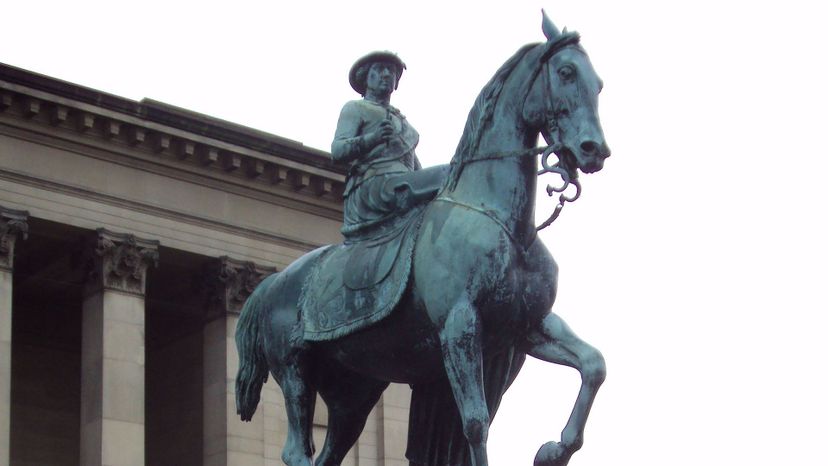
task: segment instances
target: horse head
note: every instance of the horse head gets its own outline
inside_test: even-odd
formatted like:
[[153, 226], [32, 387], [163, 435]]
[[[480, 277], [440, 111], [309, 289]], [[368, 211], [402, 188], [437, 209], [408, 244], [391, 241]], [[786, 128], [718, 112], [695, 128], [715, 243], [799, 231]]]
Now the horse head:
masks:
[[602, 82], [592, 66], [586, 53], [579, 44], [580, 36], [575, 32], [559, 31], [544, 12], [542, 29], [548, 41], [540, 45], [539, 61], [535, 78], [531, 83], [523, 108], [523, 118], [532, 134], [541, 133], [559, 159], [559, 164], [574, 177], [578, 168], [585, 173], [592, 173], [601, 170], [605, 159], [611, 154], [605, 140], [598, 115], [598, 96], [602, 87]]

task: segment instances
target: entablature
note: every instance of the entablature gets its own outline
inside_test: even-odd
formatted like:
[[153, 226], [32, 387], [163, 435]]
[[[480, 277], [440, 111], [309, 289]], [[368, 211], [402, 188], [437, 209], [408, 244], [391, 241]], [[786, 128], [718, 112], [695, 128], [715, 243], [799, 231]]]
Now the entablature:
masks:
[[52, 145], [63, 146], [92, 157], [110, 159], [115, 162], [240, 193], [249, 192], [251, 196], [270, 199], [275, 203], [311, 212], [335, 220], [341, 219], [342, 205], [341, 200], [345, 177], [343, 169], [332, 164], [327, 153], [277, 136], [147, 99], [137, 102], [5, 65], [0, 64], [0, 130], [4, 127], [16, 137], [30, 136], [42, 143], [46, 138]]

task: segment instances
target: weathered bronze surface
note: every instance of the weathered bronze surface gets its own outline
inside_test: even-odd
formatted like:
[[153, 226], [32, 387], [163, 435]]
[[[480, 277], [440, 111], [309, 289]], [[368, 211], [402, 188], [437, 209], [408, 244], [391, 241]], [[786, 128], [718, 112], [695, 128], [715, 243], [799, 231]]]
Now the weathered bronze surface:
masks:
[[[251, 419], [259, 401], [261, 387], [270, 372], [284, 391], [290, 429], [282, 457], [289, 466], [338, 465], [355, 442], [372, 407], [390, 382], [408, 383], [413, 387], [407, 455], [413, 465], [487, 465], [486, 442], [490, 422], [505, 391], [518, 374], [526, 355], [577, 369], [583, 375], [581, 388], [559, 442], [548, 442], [537, 451], [535, 465], [563, 466], [582, 445], [585, 420], [606, 372], [601, 353], [577, 337], [560, 317], [550, 311], [556, 295], [557, 265], [537, 236], [534, 215], [537, 175], [556, 172], [579, 190], [576, 174], [600, 171], [609, 152], [598, 120], [597, 99], [602, 85], [573, 31], [560, 33], [544, 14], [543, 30], [548, 41], [523, 47], [501, 67], [477, 97], [451, 165], [421, 171], [414, 152], [418, 135], [389, 101], [405, 66], [395, 55], [380, 51], [358, 61], [351, 73], [351, 84], [365, 98], [345, 104], [332, 148], [333, 158], [351, 166], [346, 189], [345, 244], [315, 250], [260, 283], [241, 311], [236, 338], [240, 360], [236, 391], [238, 412], [245, 421]], [[320, 394], [329, 409], [329, 433], [314, 464], [311, 432], [315, 394]], [[547, 141], [548, 148], [534, 148], [538, 133]], [[564, 203], [575, 198], [562, 196], [555, 217]], [[554, 165], [547, 160], [553, 152], [559, 159]]]
[[346, 103], [340, 114], [331, 152], [334, 161], [348, 164], [349, 170], [344, 194], [345, 206], [343, 233], [350, 242], [387, 235], [389, 230], [398, 225], [397, 218], [404, 215], [415, 206], [432, 199], [443, 184], [448, 167], [442, 166], [422, 170], [415, 153], [420, 136], [399, 110], [390, 105], [390, 96], [397, 87], [405, 65], [397, 56], [389, 52], [373, 52], [359, 59], [353, 66], [350, 73], [351, 86], [364, 98]]

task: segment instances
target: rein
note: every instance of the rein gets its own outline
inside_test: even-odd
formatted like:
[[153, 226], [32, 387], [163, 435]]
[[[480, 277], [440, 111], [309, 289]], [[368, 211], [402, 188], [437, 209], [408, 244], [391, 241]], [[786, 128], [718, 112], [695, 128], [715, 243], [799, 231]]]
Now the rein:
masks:
[[[506, 224], [505, 224], [498, 218], [490, 212], [475, 206], [447, 197], [439, 196], [434, 201], [450, 203], [478, 213], [487, 217], [500, 227], [506, 234], [514, 244], [519, 245], [520, 243], [510, 230]], [[530, 243], [530, 244], [534, 242], [534, 236]], [[524, 249], [528, 249], [527, 245]]]
[[[456, 162], [461, 167], [476, 162], [497, 160], [542, 154], [541, 163], [542, 168], [537, 172], [537, 177], [549, 173], [553, 173], [559, 175], [564, 183], [558, 188], [548, 184], [546, 188], [548, 196], [554, 197], [555, 193], [559, 193], [558, 202], [552, 214], [540, 225], [535, 228], [537, 232], [549, 226], [558, 218], [566, 202], [573, 202], [580, 198], [582, 188], [578, 177], [577, 168], [571, 166], [561, 157], [553, 164], [549, 164], [549, 157], [555, 152], [564, 148], [557, 135], [559, 128], [553, 112], [547, 112], [546, 124], [550, 129], [546, 137], [551, 143], [545, 147], [540, 147], [489, 154]], [[547, 45], [540, 59], [540, 65], [534, 72], [531, 79], [526, 84], [525, 93], [527, 97], [539, 73], [543, 75], [544, 82], [543, 89], [543, 96], [547, 109], [553, 106], [548, 72], [540, 73], [549, 66], [548, 61], [559, 51], [570, 45], [577, 45], [581, 39], [577, 33], [564, 31], [563, 35], [557, 40]], [[575, 193], [571, 196], [563, 194], [570, 185], [575, 186]], [[438, 197], [437, 200], [458, 203], [447, 198]], [[479, 210], [470, 205], [460, 204], [475, 210]], [[480, 210], [480, 212], [490, 216], [487, 212]]]
[[[582, 189], [576, 170], [571, 170], [566, 166], [561, 164], [562, 159], [551, 165], [548, 164], [549, 155], [553, 154], [552, 146], [548, 146], [544, 152], [541, 161], [542, 169], [538, 171], [538, 176], [548, 173], [555, 173], [561, 176], [564, 185], [558, 187], [554, 187], [548, 183], [546, 190], [549, 197], [553, 197], [556, 193], [560, 193], [558, 199], [558, 203], [549, 218], [536, 228], [537, 232], [551, 225], [558, 217], [566, 202], [573, 202], [580, 198]], [[568, 196], [563, 192], [571, 185], [575, 186], [576, 191], [573, 196]]]
[[[555, 164], [550, 165], [548, 159], [551, 154], [564, 147], [558, 134], [560, 130], [554, 112], [547, 112], [547, 127], [549, 128], [547, 138], [552, 142], [543, 152], [541, 163], [542, 168], [538, 172], [538, 177], [547, 173], [555, 173], [561, 176], [564, 185], [556, 188], [548, 183], [546, 190], [549, 197], [553, 197], [555, 193], [560, 193], [558, 203], [549, 218], [535, 229], [539, 231], [549, 226], [557, 219], [566, 203], [575, 201], [581, 196], [581, 186], [578, 176], [577, 168], [571, 167], [562, 155]], [[551, 45], [542, 58], [542, 68], [549, 67], [548, 61], [554, 53], [571, 44], [577, 44], [580, 38], [576, 33], [571, 36], [564, 38]], [[554, 107], [550, 90], [549, 73], [545, 72], [543, 76], [544, 82], [543, 91], [545, 103], [548, 109]], [[568, 196], [564, 193], [570, 184], [574, 185], [576, 190], [573, 196]]]
[[[546, 189], [548, 196], [553, 197], [556, 193], [560, 193], [557, 204], [552, 214], [541, 225], [536, 227], [537, 232], [549, 226], [557, 219], [566, 203], [576, 201], [580, 197], [582, 190], [576, 169], [572, 169], [560, 160], [550, 165], [549, 158], [561, 145], [555, 144], [542, 147], [488, 154], [483, 156], [461, 162], [464, 166], [475, 162], [517, 158], [542, 154], [541, 163], [542, 167], [537, 173], [538, 177], [550, 173], [558, 174], [564, 183], [557, 188], [548, 183]], [[570, 185], [575, 186], [576, 192], [571, 196], [563, 194]], [[438, 200], [449, 201], [445, 197]]]

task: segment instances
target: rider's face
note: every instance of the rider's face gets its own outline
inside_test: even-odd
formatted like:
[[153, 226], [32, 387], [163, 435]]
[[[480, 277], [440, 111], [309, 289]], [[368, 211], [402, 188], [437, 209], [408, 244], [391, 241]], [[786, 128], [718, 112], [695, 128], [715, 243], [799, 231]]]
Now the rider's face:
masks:
[[380, 96], [388, 96], [393, 92], [396, 86], [396, 67], [393, 63], [377, 62], [371, 65], [368, 71], [366, 82], [366, 88], [369, 93]]

